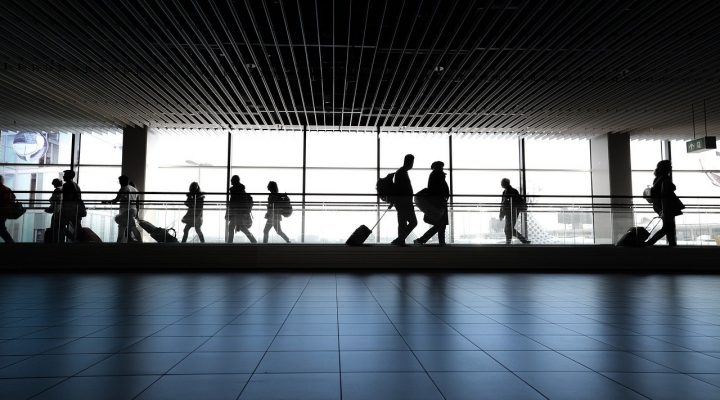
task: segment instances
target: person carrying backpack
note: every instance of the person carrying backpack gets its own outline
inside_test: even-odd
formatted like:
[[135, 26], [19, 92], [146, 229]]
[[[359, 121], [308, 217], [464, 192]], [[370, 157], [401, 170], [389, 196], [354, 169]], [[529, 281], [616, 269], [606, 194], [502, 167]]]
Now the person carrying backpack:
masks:
[[267, 221], [263, 231], [263, 243], [268, 243], [268, 238], [269, 232], [273, 227], [279, 236], [287, 243], [290, 243], [290, 240], [282, 230], [280, 222], [281, 222], [283, 216], [282, 214], [287, 207], [288, 203], [287, 196], [279, 193], [279, 189], [277, 183], [271, 180], [268, 184], [267, 188], [270, 192], [267, 203], [267, 211], [264, 217]]
[[252, 217], [251, 212], [253, 204], [252, 196], [245, 191], [245, 186], [241, 184], [239, 176], [235, 175], [231, 179], [231, 185], [229, 189], [230, 194], [226, 218], [228, 222], [228, 226], [226, 242], [233, 243], [235, 232], [240, 231], [244, 233], [251, 243], [257, 243], [256, 239], [249, 229], [252, 225]]
[[653, 209], [658, 214], [662, 221], [662, 228], [653, 234], [644, 245], [651, 246], [664, 236], [666, 236], [668, 246], [672, 247], [677, 246], [675, 217], [682, 214], [681, 210], [685, 208], [684, 205], [675, 193], [676, 187], [672, 181], [672, 166], [670, 160], [663, 160], [658, 162], [654, 172], [655, 178], [650, 191]]
[[[448, 200], [450, 196], [449, 187], [445, 179], [446, 174], [443, 170], [444, 164], [441, 160], [431, 163], [431, 171], [428, 181], [428, 185], [424, 193], [434, 209], [439, 210], [438, 217], [431, 219], [429, 214], [425, 214], [423, 220], [427, 223], [434, 225], [423, 235], [414, 241], [415, 244], [424, 244], [437, 233], [439, 245], [443, 246], [446, 244], [445, 239], [445, 235], [446, 227], [449, 223], [448, 212]], [[416, 201], [419, 205], [420, 200]]]
[[413, 166], [415, 157], [411, 154], [407, 154], [404, 158], [403, 166], [396, 171], [394, 177], [394, 194], [392, 198], [392, 203], [395, 207], [397, 211], [398, 229], [398, 237], [390, 243], [397, 246], [406, 246], [405, 240], [407, 237], [417, 225], [417, 220], [414, 209], [413, 198], [414, 194], [408, 172]]
[[506, 239], [506, 244], [511, 244], [513, 236], [517, 237], [523, 244], [528, 244], [531, 242], [515, 229], [515, 226], [519, 213], [527, 210], [526, 202], [516, 189], [511, 186], [509, 178], [503, 178], [501, 181], [501, 185], [503, 189], [499, 219], [501, 220], [505, 217], [505, 226], [504, 231]]

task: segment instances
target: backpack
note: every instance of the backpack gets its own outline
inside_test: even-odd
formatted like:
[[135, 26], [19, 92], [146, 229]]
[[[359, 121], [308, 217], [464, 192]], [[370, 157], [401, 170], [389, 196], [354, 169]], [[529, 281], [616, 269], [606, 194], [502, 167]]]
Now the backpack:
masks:
[[516, 196], [517, 205], [514, 207], [519, 211], [526, 211], [528, 210], [528, 206], [525, 197], [521, 195]]
[[395, 191], [394, 178], [395, 173], [391, 173], [384, 177], [385, 178], [381, 178], [377, 181], [376, 188], [377, 194], [380, 199], [385, 202], [391, 203], [392, 201], [391, 197], [393, 196]]
[[293, 210], [292, 205], [289, 198], [285, 192], [284, 194], [280, 195], [278, 200], [276, 203], [276, 207], [280, 213], [284, 217], [291, 217]]
[[251, 195], [247, 193], [244, 193], [242, 199], [241, 206], [244, 211], [251, 212], [254, 203]]

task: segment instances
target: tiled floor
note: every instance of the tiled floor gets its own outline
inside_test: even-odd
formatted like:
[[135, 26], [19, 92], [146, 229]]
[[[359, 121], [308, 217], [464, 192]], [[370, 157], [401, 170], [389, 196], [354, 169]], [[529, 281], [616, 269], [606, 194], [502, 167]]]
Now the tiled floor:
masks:
[[720, 276], [648, 276], [528, 274], [286, 274], [199, 273], [193, 274], [1, 275], [0, 280], [0, 399], [313, 399], [474, 399], [720, 399]]

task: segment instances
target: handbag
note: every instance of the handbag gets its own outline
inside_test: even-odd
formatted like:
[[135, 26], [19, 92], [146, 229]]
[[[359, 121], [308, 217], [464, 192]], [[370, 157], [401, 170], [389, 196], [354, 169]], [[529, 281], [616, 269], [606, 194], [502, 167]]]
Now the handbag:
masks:
[[8, 210], [7, 215], [7, 219], [12, 219], [12, 220], [20, 218], [21, 216], [25, 214], [26, 210], [22, 204], [18, 201], [16, 201]]

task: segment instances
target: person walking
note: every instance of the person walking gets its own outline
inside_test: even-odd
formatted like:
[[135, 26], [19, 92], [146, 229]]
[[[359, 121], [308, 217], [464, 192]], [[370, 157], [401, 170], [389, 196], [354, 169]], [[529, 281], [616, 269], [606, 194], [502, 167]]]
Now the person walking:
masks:
[[670, 160], [663, 160], [658, 162], [654, 173], [655, 177], [650, 192], [654, 212], [658, 214], [662, 221], [662, 228], [655, 233], [644, 245], [651, 246], [664, 236], [666, 236], [668, 246], [672, 247], [677, 246], [675, 217], [682, 214], [681, 210], [685, 208], [684, 204], [680, 200], [675, 193], [676, 187], [672, 181], [672, 165]]
[[138, 216], [139, 198], [138, 192], [136, 188], [130, 184], [129, 178], [125, 175], [121, 175], [118, 179], [120, 187], [115, 199], [103, 201], [103, 204], [110, 204], [119, 203], [119, 214], [115, 215], [115, 220], [118, 225], [118, 230], [117, 243], [125, 243], [133, 241], [142, 242], [142, 237], [135, 221]]
[[252, 217], [251, 212], [253, 204], [252, 196], [245, 191], [245, 186], [240, 181], [239, 176], [235, 175], [231, 177], [231, 185], [229, 189], [230, 194], [226, 218], [228, 222], [226, 243], [233, 243], [235, 232], [242, 231], [251, 243], [257, 243], [256, 239], [249, 229], [252, 225]]
[[186, 243], [190, 229], [194, 227], [197, 235], [201, 243], [204, 243], [204, 236], [201, 230], [203, 222], [204, 195], [201, 191], [198, 182], [192, 182], [189, 187], [189, 191], [186, 195], [186, 199], [184, 203], [188, 210], [181, 220], [185, 225], [183, 232], [182, 242]]
[[505, 219], [505, 226], [504, 231], [506, 239], [506, 244], [511, 244], [513, 236], [517, 237], [523, 244], [530, 244], [529, 240], [519, 232], [515, 228], [519, 213], [526, 210], [526, 202], [519, 193], [518, 190], [512, 187], [508, 178], [503, 178], [501, 181], [501, 186], [503, 189], [499, 218], [500, 220]]
[[12, 190], [4, 185], [4, 177], [0, 174], [0, 238], [2, 238], [5, 243], [15, 243], [6, 226], [6, 222], [13, 206], [16, 200], [16, 197]]
[[431, 172], [428, 181], [427, 191], [425, 191], [431, 206], [438, 211], [432, 216], [426, 213], [423, 220], [433, 226], [429, 229], [419, 238], [413, 241], [416, 244], [424, 244], [437, 233], [439, 245], [443, 246], [446, 244], [445, 239], [445, 235], [446, 227], [449, 223], [448, 212], [448, 200], [450, 196], [449, 187], [445, 179], [446, 174], [443, 170], [445, 164], [439, 160], [431, 164]]
[[81, 220], [88, 214], [82, 198], [82, 193], [78, 184], [73, 181], [76, 175], [74, 171], [66, 169], [63, 173], [62, 197], [61, 218], [61, 228], [65, 234], [67, 234], [73, 242], [77, 241], [81, 228]]
[[281, 224], [282, 217], [281, 210], [283, 206], [282, 201], [282, 195], [280, 195], [277, 183], [271, 180], [266, 187], [270, 192], [267, 203], [267, 211], [265, 215], [266, 223], [263, 232], [263, 243], [268, 243], [268, 238], [271, 228], [274, 228], [277, 233], [286, 243], [290, 243], [290, 241], [286, 234], [282, 231]]
[[408, 172], [414, 166], [414, 156], [408, 153], [404, 158], [403, 166], [396, 171], [394, 175], [394, 189], [393, 204], [397, 210], [398, 230], [398, 237], [390, 243], [397, 246], [406, 246], [405, 240], [407, 237], [417, 225], [417, 220], [414, 209], [413, 202], [413, 194], [414, 194]]
[[65, 236], [62, 230], [61, 219], [62, 209], [61, 211], [62, 203], [62, 181], [56, 177], [51, 182], [54, 188], [54, 190], [49, 200], [49, 206], [44, 211], [51, 214], [51, 221], [50, 228], [46, 231], [45, 238], [45, 242], [54, 243], [63, 243]]

